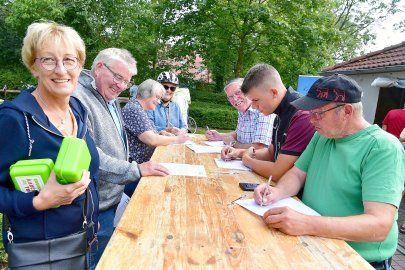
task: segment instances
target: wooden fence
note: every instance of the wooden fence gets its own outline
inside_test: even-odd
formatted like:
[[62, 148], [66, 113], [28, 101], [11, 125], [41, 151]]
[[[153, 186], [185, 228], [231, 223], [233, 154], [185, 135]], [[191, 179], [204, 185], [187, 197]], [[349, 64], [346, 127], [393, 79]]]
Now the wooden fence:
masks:
[[3, 94], [4, 99], [6, 99], [8, 93], [9, 94], [13, 94], [18, 93], [16, 94], [20, 93], [20, 90], [16, 90], [8, 89], [7, 88], [6, 84], [2, 89], [1, 91]]

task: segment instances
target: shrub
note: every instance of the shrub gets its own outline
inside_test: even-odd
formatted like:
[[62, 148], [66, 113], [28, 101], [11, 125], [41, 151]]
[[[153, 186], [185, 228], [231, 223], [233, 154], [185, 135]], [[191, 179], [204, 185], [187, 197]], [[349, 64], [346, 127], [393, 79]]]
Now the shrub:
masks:
[[237, 120], [237, 112], [233, 107], [203, 102], [192, 102], [189, 108], [189, 115], [194, 118], [196, 122], [198, 127], [202, 127], [209, 126], [209, 128], [233, 130], [236, 128]]
[[227, 99], [225, 92], [217, 93], [210, 92], [206, 91], [190, 91], [192, 102], [196, 101], [200, 101], [209, 103], [226, 105], [227, 106], [231, 108], [232, 108]]
[[7, 89], [11, 89], [20, 90], [26, 88], [27, 85], [33, 85], [37, 84], [35, 79], [29, 71], [23, 66], [20, 67], [11, 67], [1, 68], [0, 71], [0, 87], [3, 88], [6, 84], [7, 88]]

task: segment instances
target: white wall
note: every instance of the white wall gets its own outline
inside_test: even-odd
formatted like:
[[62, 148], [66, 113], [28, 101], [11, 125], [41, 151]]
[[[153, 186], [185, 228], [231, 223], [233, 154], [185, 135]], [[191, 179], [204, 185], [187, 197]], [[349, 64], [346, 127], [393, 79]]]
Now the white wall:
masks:
[[[385, 77], [400, 78], [405, 79], [405, 71], [400, 72], [378, 73], [373, 74], [369, 74], [347, 75], [352, 78], [362, 87], [363, 91], [363, 96], [362, 100], [365, 119], [372, 124], [374, 121], [377, 104], [380, 88], [372, 87], [371, 84], [375, 78], [380, 77]], [[381, 123], [376, 123], [379, 124]]]

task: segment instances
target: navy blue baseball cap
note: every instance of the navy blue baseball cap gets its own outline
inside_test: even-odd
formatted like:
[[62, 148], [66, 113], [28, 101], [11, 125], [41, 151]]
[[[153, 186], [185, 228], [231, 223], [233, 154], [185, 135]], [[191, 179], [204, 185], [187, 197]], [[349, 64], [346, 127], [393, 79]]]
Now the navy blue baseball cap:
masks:
[[317, 80], [311, 87], [306, 95], [290, 103], [293, 105], [293, 106], [301, 110], [311, 110], [325, 105], [332, 102], [345, 103], [356, 103], [361, 101], [362, 93], [363, 93], [361, 88], [356, 81], [347, 76], [340, 74], [335, 74], [329, 76], [323, 77]]

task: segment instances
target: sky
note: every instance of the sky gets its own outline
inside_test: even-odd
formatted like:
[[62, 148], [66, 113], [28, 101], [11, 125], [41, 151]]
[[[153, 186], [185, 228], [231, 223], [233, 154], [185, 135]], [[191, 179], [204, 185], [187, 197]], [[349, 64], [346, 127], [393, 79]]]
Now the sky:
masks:
[[375, 45], [369, 45], [364, 48], [366, 53], [383, 49], [383, 48], [397, 44], [405, 41], [405, 32], [401, 32], [400, 30], [395, 30], [393, 25], [400, 22], [400, 21], [405, 19], [405, 10], [401, 11], [403, 12], [399, 12], [382, 23], [378, 24], [374, 29], [376, 36]]

